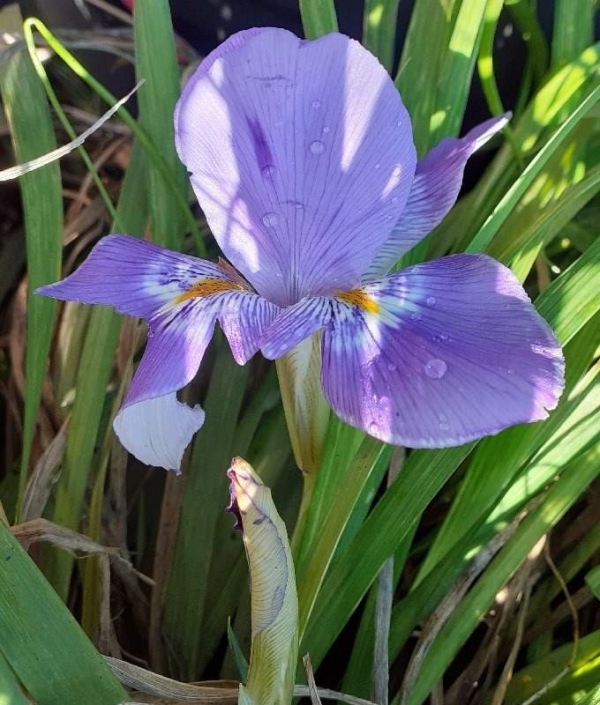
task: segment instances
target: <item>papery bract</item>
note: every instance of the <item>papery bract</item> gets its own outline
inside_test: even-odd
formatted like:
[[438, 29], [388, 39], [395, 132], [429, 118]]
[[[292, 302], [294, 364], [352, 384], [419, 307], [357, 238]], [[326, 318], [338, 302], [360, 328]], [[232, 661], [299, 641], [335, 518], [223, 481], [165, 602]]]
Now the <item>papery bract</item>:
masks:
[[506, 124], [507, 116], [489, 120], [459, 139], [445, 139], [417, 163], [409, 118], [393, 83], [376, 59], [356, 42], [336, 33], [311, 42], [299, 39], [284, 29], [252, 29], [232, 36], [205, 59], [182, 93], [174, 118], [178, 153], [190, 172], [192, 185], [218, 244], [235, 269], [185, 256], [119, 234], [104, 238], [73, 276], [39, 291], [47, 296], [113, 305], [118, 311], [146, 319], [151, 330], [148, 345], [114, 427], [129, 451], [149, 464], [178, 469], [185, 447], [204, 418], [200, 407], [191, 409], [176, 399], [176, 392], [192, 380], [218, 320], [240, 365], [260, 349], [267, 358], [279, 358], [321, 330], [322, 390], [334, 411], [344, 420], [385, 441], [417, 447], [449, 446], [494, 433], [513, 424], [543, 419], [556, 404], [563, 386], [563, 357], [558, 342], [509, 269], [483, 255], [455, 255], [386, 275], [393, 264], [437, 225], [457, 199], [467, 158]]

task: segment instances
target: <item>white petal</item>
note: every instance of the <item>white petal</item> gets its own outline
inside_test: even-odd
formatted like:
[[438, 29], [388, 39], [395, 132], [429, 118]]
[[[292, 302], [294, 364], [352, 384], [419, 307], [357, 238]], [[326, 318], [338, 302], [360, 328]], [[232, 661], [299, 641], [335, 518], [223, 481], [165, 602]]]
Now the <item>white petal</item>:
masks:
[[205, 413], [200, 406], [190, 407], [178, 401], [175, 393], [146, 400], [122, 408], [114, 419], [113, 427], [123, 446], [139, 460], [149, 465], [161, 467], [179, 472], [184, 451], [197, 431], [204, 423]]

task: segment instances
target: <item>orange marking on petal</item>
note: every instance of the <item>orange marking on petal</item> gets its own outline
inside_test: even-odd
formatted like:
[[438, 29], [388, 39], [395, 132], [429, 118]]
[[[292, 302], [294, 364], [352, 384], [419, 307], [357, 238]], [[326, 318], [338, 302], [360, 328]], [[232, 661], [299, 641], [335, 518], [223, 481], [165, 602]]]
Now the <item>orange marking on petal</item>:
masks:
[[380, 309], [379, 305], [371, 296], [361, 289], [354, 289], [347, 291], [337, 292], [335, 296], [340, 300], [346, 303], [360, 308], [370, 313], [378, 313]]
[[236, 290], [247, 290], [241, 283], [237, 283], [217, 278], [206, 278], [198, 281], [194, 284], [186, 291], [176, 297], [175, 302], [177, 304], [193, 298], [209, 296], [220, 292]]

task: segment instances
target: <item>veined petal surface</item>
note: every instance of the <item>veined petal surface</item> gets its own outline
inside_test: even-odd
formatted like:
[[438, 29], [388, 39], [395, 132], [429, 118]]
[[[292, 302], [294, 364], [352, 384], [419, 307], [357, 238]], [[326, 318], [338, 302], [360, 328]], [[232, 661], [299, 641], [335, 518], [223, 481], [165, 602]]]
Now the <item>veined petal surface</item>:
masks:
[[328, 297], [306, 297], [296, 304], [286, 308], [276, 317], [272, 325], [266, 332], [261, 343], [261, 351], [265, 357], [272, 360], [277, 359], [288, 352], [315, 332], [323, 327], [330, 321], [332, 313], [332, 300]]
[[508, 269], [484, 255], [456, 255], [408, 268], [363, 288], [372, 305], [367, 308], [336, 301], [332, 322], [324, 329], [322, 380], [326, 398], [340, 418], [387, 442], [415, 447], [439, 447], [456, 445], [497, 432], [511, 425], [543, 419], [556, 405], [563, 387], [563, 360], [560, 347], [547, 323], [538, 315], [518, 281]]
[[369, 268], [368, 276], [379, 276], [388, 272], [401, 256], [417, 244], [440, 223], [450, 210], [456, 201], [462, 184], [465, 166], [469, 158], [507, 124], [510, 114], [490, 119], [472, 129], [461, 139], [447, 138], [443, 139], [418, 162], [414, 179], [406, 206], [386, 242]]
[[258, 349], [260, 340], [278, 312], [277, 307], [254, 293], [230, 268], [174, 252], [141, 240], [121, 235], [104, 237], [76, 272], [62, 281], [42, 288], [39, 292], [54, 298], [109, 305], [124, 313], [144, 318], [149, 326], [147, 345], [115, 423], [115, 430], [127, 449], [144, 462], [177, 470], [186, 445], [203, 422], [205, 413], [198, 407], [193, 409], [177, 401], [176, 394], [194, 378], [214, 331], [215, 321], [220, 321], [237, 363], [244, 364]]
[[39, 288], [36, 293], [62, 300], [77, 301], [87, 304], [101, 304], [114, 307], [118, 312], [148, 320], [157, 310], [188, 290], [199, 280], [204, 278], [215, 279], [223, 278], [223, 272], [217, 264], [177, 253], [140, 239], [125, 235], [113, 234], [101, 239], [87, 258], [74, 273], [59, 282]]
[[405, 205], [413, 178], [416, 162], [409, 117], [391, 80], [377, 60], [358, 43], [340, 34], [331, 34], [314, 41], [303, 41], [283, 29], [263, 29], [234, 35], [205, 60], [187, 85], [177, 106], [175, 121], [178, 154], [191, 173], [191, 182], [213, 232], [226, 256], [264, 297], [280, 306], [294, 304], [306, 295], [326, 295], [338, 289], [354, 287], [386, 239]]

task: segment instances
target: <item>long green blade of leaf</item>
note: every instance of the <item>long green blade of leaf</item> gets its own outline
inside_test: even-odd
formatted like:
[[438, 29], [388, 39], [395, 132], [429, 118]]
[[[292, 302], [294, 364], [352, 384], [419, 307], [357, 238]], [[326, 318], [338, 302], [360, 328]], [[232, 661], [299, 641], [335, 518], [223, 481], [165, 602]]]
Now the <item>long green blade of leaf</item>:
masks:
[[[33, 291], [39, 286], [55, 281], [59, 277], [62, 247], [62, 185], [58, 164], [54, 163], [22, 176], [20, 180], [25, 225], [28, 265], [28, 321], [25, 394], [25, 411], [19, 492], [21, 498], [24, 491], [42, 388], [49, 353], [56, 302], [50, 299], [34, 296]], [[0, 71], [0, 86], [14, 142], [17, 161], [23, 162], [56, 148], [51, 118], [45, 93], [25, 50], [20, 50], [3, 62]]]
[[38, 705], [116, 705], [128, 699], [127, 693], [111, 674], [100, 655], [89, 641], [71, 614], [4, 524], [0, 521], [0, 634], [0, 650], [29, 693]]

